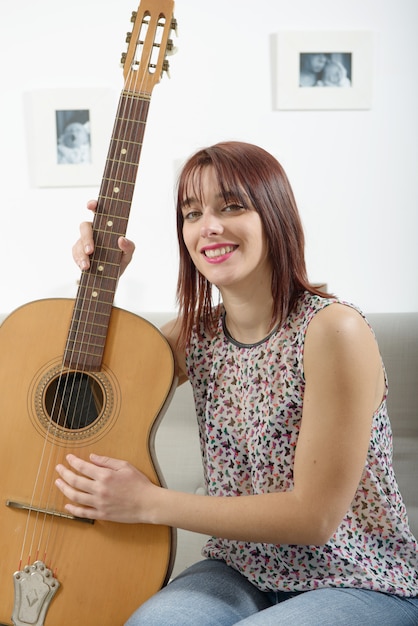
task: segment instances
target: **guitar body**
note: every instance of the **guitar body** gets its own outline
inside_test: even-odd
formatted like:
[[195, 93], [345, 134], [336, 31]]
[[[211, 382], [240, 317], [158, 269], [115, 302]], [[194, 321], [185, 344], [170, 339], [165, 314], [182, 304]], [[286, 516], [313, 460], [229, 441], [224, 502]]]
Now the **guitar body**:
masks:
[[[96, 412], [80, 424], [65, 423], [53, 405], [57, 392], [57, 379], [63, 374], [62, 359], [74, 303], [66, 299], [52, 299], [32, 302], [18, 309], [6, 319], [0, 330], [0, 624], [11, 624], [14, 592], [13, 573], [40, 559], [59, 582], [58, 590], [48, 606], [42, 607], [48, 588], [43, 582], [32, 592], [19, 591], [26, 617], [22, 623], [50, 626], [72, 626], [79, 624], [94, 626], [120, 626], [136, 608], [165, 583], [170, 573], [172, 549], [172, 530], [166, 527], [94, 521], [90, 523], [58, 515], [64, 512], [65, 499], [55, 486], [55, 467], [70, 451], [86, 459], [91, 452], [127, 460], [144, 472], [154, 483], [160, 484], [156, 462], [152, 455], [153, 433], [173, 390], [174, 366], [171, 349], [162, 334], [144, 319], [117, 308], [112, 309], [100, 371], [89, 373], [86, 378], [92, 383]], [[46, 611], [45, 622], [30, 617]]]
[[171, 570], [174, 531], [167, 527], [138, 524], [122, 524], [74, 518], [65, 511], [65, 498], [55, 485], [57, 463], [64, 463], [69, 452], [87, 460], [91, 452], [131, 462], [156, 484], [161, 484], [152, 450], [154, 432], [174, 389], [174, 359], [169, 345], [159, 331], [144, 319], [112, 306], [121, 267], [120, 237], [126, 234], [152, 91], [169, 66], [165, 56], [174, 49], [169, 34], [176, 29], [173, 0], [141, 0], [138, 10], [131, 13], [132, 31], [127, 35], [128, 49], [122, 56], [124, 84], [118, 106], [93, 224], [94, 251], [90, 258], [90, 269], [82, 272], [75, 300], [42, 300], [25, 305], [8, 317], [0, 328], [0, 626], [121, 626], [137, 607], [166, 583]]

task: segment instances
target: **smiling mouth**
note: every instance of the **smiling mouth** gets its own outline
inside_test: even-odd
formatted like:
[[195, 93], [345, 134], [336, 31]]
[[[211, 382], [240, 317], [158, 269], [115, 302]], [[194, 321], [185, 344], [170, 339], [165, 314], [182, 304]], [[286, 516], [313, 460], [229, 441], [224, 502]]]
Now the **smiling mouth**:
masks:
[[230, 253], [234, 251], [235, 250], [237, 246], [234, 246], [230, 245], [228, 246], [211, 249], [208, 249], [204, 250], [204, 255], [209, 258], [214, 258], [222, 256]]

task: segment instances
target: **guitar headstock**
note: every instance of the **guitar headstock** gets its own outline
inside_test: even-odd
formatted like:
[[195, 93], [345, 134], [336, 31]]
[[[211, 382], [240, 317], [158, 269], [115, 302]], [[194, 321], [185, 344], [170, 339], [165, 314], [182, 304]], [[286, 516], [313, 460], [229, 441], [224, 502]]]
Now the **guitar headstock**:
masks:
[[169, 66], [166, 56], [174, 51], [173, 41], [169, 38], [172, 30], [176, 31], [177, 24], [173, 15], [174, 7], [174, 0], [141, 0], [138, 10], [132, 13], [131, 21], [133, 25], [132, 31], [127, 34], [128, 51], [122, 54], [121, 62], [123, 66], [126, 91], [150, 95], [155, 84], [159, 82], [164, 71], [168, 72]]

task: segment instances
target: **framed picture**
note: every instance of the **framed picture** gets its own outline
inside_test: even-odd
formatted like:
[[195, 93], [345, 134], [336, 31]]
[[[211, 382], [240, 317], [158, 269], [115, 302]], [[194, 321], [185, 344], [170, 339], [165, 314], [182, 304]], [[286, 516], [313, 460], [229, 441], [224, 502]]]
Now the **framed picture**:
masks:
[[373, 34], [368, 31], [283, 31], [277, 33], [275, 37], [274, 64], [274, 105], [276, 109], [288, 110], [331, 109], [370, 109], [372, 105], [373, 49]]
[[100, 186], [116, 111], [115, 92], [109, 89], [62, 89], [50, 90], [46, 89], [25, 93], [25, 108], [28, 136], [28, 153], [31, 184], [39, 187]]

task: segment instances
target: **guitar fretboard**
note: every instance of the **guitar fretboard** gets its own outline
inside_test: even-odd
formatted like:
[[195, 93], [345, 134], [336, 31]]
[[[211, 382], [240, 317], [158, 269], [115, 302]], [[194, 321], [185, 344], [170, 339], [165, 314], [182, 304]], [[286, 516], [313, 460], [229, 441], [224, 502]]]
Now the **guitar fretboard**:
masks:
[[93, 222], [93, 232], [95, 247], [89, 270], [82, 273], [78, 290], [64, 356], [64, 365], [69, 368], [86, 371], [100, 371], [110, 317], [120, 270], [121, 251], [118, 246], [118, 238], [125, 235], [134, 191], [151, 96], [132, 93], [124, 90], [121, 95], [108, 153], [95, 216]]

